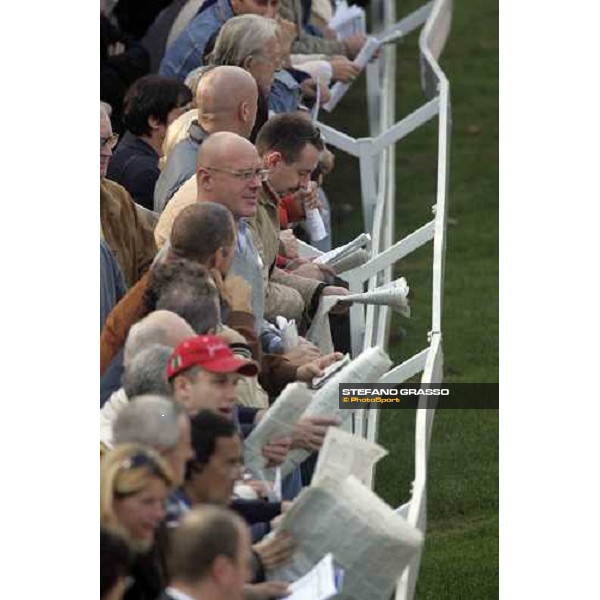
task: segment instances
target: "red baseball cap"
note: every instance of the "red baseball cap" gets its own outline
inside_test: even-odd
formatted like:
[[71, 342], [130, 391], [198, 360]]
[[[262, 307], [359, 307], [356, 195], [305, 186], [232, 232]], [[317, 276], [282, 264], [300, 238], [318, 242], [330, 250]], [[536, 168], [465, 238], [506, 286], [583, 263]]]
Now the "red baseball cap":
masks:
[[171, 355], [167, 364], [167, 378], [169, 379], [194, 366], [199, 366], [208, 371], [216, 373], [238, 373], [248, 376], [254, 376], [258, 374], [258, 366], [256, 362], [236, 356], [225, 342], [219, 337], [208, 335], [200, 335], [188, 339], [177, 346]]

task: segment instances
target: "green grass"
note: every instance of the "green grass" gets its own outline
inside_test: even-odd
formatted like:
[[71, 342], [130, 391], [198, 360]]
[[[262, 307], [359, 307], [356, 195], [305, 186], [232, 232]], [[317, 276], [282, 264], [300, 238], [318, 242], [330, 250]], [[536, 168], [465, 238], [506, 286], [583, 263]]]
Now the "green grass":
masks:
[[[448, 231], [442, 329], [446, 382], [498, 382], [498, 3], [491, 0], [463, 0], [455, 2], [451, 34], [440, 62], [451, 84], [452, 120], [450, 183], [450, 223]], [[485, 600], [498, 597], [498, 411], [468, 410], [438, 410], [433, 430], [428, 489], [428, 528], [417, 591], [419, 600], [462, 599]], [[430, 220], [436, 192], [437, 126], [436, 119], [396, 145], [396, 240]], [[432, 245], [427, 245], [396, 265], [395, 273], [405, 275], [413, 293], [411, 319], [393, 317], [390, 353], [396, 363], [426, 347], [431, 315], [431, 275]], [[414, 415], [406, 411], [386, 411], [382, 413], [379, 441], [391, 452], [377, 467], [376, 491], [394, 507], [408, 499], [414, 466]], [[333, 208], [335, 244], [347, 241], [363, 231], [357, 160], [336, 152], [337, 166], [326, 185]], [[425, 102], [419, 83], [417, 33], [412, 34], [397, 47], [397, 115], [398, 120]], [[368, 135], [363, 77], [325, 121], [355, 137]], [[424, 2], [404, 0], [396, 5], [399, 19]]]

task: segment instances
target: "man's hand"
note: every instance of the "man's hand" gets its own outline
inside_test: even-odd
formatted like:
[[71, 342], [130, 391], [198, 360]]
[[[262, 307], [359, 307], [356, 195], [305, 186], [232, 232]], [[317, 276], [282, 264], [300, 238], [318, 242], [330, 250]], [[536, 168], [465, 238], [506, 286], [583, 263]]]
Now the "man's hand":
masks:
[[276, 532], [274, 536], [263, 540], [253, 545], [253, 549], [259, 556], [266, 571], [272, 570], [288, 561], [294, 553], [295, 545], [293, 539], [289, 533]]
[[226, 300], [232, 310], [241, 311], [251, 313], [252, 311], [251, 305], [252, 289], [248, 282], [241, 277], [233, 274], [228, 274], [224, 280], [219, 270], [211, 269], [210, 272], [221, 297]]
[[345, 56], [337, 56], [329, 60], [332, 69], [333, 79], [345, 83], [351, 83], [357, 78], [361, 71], [361, 69]]
[[303, 262], [305, 263], [297, 264], [293, 263], [288, 265], [287, 268], [293, 271], [294, 274], [304, 277], [321, 281], [326, 281], [328, 276], [334, 276], [335, 274], [332, 268], [327, 265], [318, 264], [309, 262]]
[[291, 437], [282, 437], [271, 441], [262, 447], [262, 456], [267, 459], [266, 468], [272, 468], [281, 465], [285, 460], [292, 443]]
[[[349, 294], [349, 292], [346, 288], [338, 286], [327, 286], [322, 290], [322, 295], [327, 296], [337, 295], [338, 296], [344, 296]], [[331, 314], [344, 314], [348, 311], [349, 305], [338, 302], [330, 311]]]
[[322, 355], [321, 351], [315, 346], [306, 340], [302, 341], [304, 339], [300, 337], [300, 344], [282, 355], [293, 365], [299, 367], [321, 357]]
[[298, 250], [299, 246], [298, 241], [295, 236], [291, 229], [280, 230], [279, 239], [283, 245], [284, 253], [287, 258], [294, 259], [298, 258]]
[[316, 417], [307, 417], [300, 420], [293, 426], [292, 441], [292, 448], [301, 448], [311, 451], [316, 451], [320, 450], [327, 432], [328, 426], [339, 426], [339, 420], [335, 417]]
[[296, 374], [296, 380], [303, 381], [307, 383], [310, 383], [314, 377], [319, 377], [323, 375], [323, 370], [330, 365], [343, 358], [343, 354], [339, 352], [335, 352], [298, 367]]
[[244, 600], [269, 600], [286, 597], [289, 593], [289, 588], [287, 583], [278, 581], [270, 581], [256, 584], [246, 584], [243, 589], [243, 596]]
[[[304, 80], [300, 85], [303, 97], [309, 99], [316, 99], [317, 95], [317, 80], [310, 78]], [[320, 87], [320, 103], [323, 104], [327, 103], [330, 100], [331, 96], [328, 86], [325, 83], [321, 82]]]
[[355, 58], [359, 53], [366, 41], [367, 37], [365, 34], [361, 34], [359, 33], [349, 37], [344, 40], [344, 44], [346, 51], [347, 56], [350, 58]]

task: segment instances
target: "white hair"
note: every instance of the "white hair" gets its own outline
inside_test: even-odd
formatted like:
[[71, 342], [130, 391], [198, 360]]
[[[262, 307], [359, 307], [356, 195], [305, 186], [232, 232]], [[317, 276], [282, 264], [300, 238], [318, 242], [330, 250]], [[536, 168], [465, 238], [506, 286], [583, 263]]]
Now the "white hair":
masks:
[[142, 395], [132, 399], [129, 403], [118, 415], [113, 426], [113, 440], [115, 445], [127, 443], [137, 443], [157, 449], [168, 450], [176, 447], [179, 441], [180, 434], [179, 417], [184, 414], [182, 407], [170, 398], [157, 395]]
[[265, 44], [271, 39], [279, 35], [279, 26], [275, 20], [253, 14], [244, 14], [229, 19], [221, 29], [216, 40], [214, 49], [211, 55], [211, 63], [217, 65], [230, 65], [243, 67], [244, 60], [249, 57], [263, 54]]

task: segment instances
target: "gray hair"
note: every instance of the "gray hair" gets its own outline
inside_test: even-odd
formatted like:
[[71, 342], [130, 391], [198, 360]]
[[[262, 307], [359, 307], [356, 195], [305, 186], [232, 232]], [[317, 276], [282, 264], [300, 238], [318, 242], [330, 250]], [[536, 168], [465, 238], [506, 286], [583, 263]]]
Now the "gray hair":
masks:
[[153, 344], [137, 352], [129, 361], [125, 369], [123, 380], [123, 388], [128, 398], [148, 394], [170, 395], [170, 388], [166, 376], [166, 367], [173, 348], [162, 344]]
[[179, 404], [169, 398], [157, 395], [143, 395], [132, 399], [129, 403], [118, 415], [113, 426], [113, 440], [115, 445], [127, 443], [136, 443], [148, 446], [156, 449], [169, 450], [176, 447], [179, 441], [180, 434], [179, 417], [185, 414]]
[[142, 319], [133, 325], [130, 329], [125, 342], [123, 363], [126, 369], [135, 356], [142, 350], [153, 344], [167, 345], [168, 339], [168, 329], [164, 324], [156, 322], [152, 320]]
[[214, 49], [210, 56], [210, 63], [216, 65], [230, 65], [242, 67], [245, 60], [249, 57], [262, 54], [266, 43], [271, 39], [279, 35], [279, 26], [275, 20], [253, 14], [244, 14], [229, 19], [221, 29], [216, 40]]

